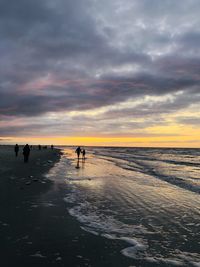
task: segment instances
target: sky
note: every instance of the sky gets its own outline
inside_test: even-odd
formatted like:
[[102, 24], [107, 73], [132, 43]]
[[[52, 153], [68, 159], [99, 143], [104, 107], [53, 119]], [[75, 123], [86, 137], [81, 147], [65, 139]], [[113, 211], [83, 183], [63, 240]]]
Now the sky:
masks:
[[15, 143], [49, 144], [86, 145], [179, 147], [200, 147], [200, 0], [194, 0], [45, 0], [0, 0], [0, 144]]

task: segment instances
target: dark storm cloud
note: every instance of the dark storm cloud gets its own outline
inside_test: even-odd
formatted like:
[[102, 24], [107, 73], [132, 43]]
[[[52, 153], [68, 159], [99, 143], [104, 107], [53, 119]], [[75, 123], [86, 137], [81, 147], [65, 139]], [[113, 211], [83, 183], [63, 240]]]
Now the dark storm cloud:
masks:
[[[57, 87], [51, 88], [51, 87], [43, 89], [48, 92], [28, 93], [25, 92], [12, 95], [12, 93], [0, 93], [1, 100], [0, 107], [1, 114], [8, 115], [16, 115], [16, 114], [29, 116], [34, 115], [38, 115], [45, 112], [55, 111], [85, 110], [93, 109], [99, 107], [106, 106], [118, 103], [130, 98], [138, 98], [145, 95], [152, 96], [158, 96], [183, 90], [185, 90], [186, 97], [177, 97], [180, 98], [179, 104], [175, 103], [170, 103], [170, 111], [175, 110], [188, 105], [194, 102], [199, 101], [199, 97], [193, 96], [193, 92], [197, 90], [194, 86], [199, 84], [199, 81], [197, 81], [186, 79], [180, 79], [158, 78], [147, 75], [141, 75], [140, 77], [130, 78], [114, 77], [104, 80], [93, 82], [88, 81], [86, 84], [82, 84], [74, 82], [70, 82], [67, 86]], [[161, 113], [164, 107], [162, 103], [160, 106], [160, 111]], [[136, 112], [142, 112], [142, 107], [141, 110]], [[49, 92], [53, 92], [52, 96]]]
[[[155, 110], [147, 104], [142, 104], [138, 109], [126, 108], [122, 110], [110, 110], [105, 113], [108, 119], [113, 119], [116, 115], [122, 118], [132, 114], [137, 117], [148, 116], [148, 113], [155, 114], [165, 114], [185, 108], [199, 101], [199, 92], [200, 80], [199, 76], [200, 62], [199, 40], [200, 40], [198, 11], [200, 7], [199, 1], [162, 1], [154, 0], [132, 1], [126, 0], [124, 4], [121, 0], [114, 1], [68, 0], [49, 1], [29, 0], [0, 0], [0, 51], [1, 55], [0, 70], [0, 115], [34, 117], [50, 112], [71, 111], [83, 111], [107, 106], [116, 105], [129, 99], [141, 99], [147, 96], [162, 96], [179, 92], [174, 101], [155, 104]], [[18, 126], [13, 126], [13, 132], [22, 131]], [[73, 132], [74, 127], [73, 122], [70, 126]], [[137, 128], [139, 124], [130, 126]], [[111, 125], [110, 129], [116, 127]], [[30, 125], [30, 129], [35, 127]]]
[[[18, 136], [22, 135], [27, 136], [34, 136], [36, 131], [39, 131], [41, 135], [46, 133], [48, 131], [53, 135], [59, 136], [63, 136], [63, 132], [68, 136], [75, 135], [79, 136], [81, 128], [81, 136], [88, 136], [88, 132], [91, 136], [96, 136], [100, 133], [101, 136], [108, 137], [114, 136], [118, 137], [121, 135], [129, 137], [138, 136], [149, 136], [151, 135], [143, 130], [148, 126], [157, 125], [163, 124], [161, 120], [156, 120], [149, 118], [149, 122], [138, 122], [134, 121], [130, 122], [123, 122], [123, 126], [120, 121], [113, 122], [113, 120], [108, 123], [106, 119], [102, 117], [103, 118], [98, 119], [98, 124], [95, 118], [92, 120], [82, 116], [77, 116], [69, 121], [62, 120], [62, 124], [59, 120], [45, 121], [39, 121], [30, 123], [29, 119], [20, 123], [18, 120], [18, 125], [12, 125], [10, 124], [0, 127], [0, 136]], [[98, 131], [94, 130], [99, 124]], [[162, 134], [166, 136], [171, 136], [171, 134]], [[4, 121], [6, 125], [6, 117], [4, 118]], [[156, 133], [152, 136], [158, 136]], [[73, 128], [73, 132], [74, 133], [69, 129]], [[117, 129], [117, 132], [114, 130]]]

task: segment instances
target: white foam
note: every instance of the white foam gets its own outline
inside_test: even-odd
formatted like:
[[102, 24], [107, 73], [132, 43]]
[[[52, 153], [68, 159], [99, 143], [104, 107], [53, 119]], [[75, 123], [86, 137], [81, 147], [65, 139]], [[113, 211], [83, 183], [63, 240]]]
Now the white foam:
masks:
[[81, 225], [81, 229], [94, 235], [98, 236], [100, 234], [98, 232], [94, 231], [87, 227], [82, 227]]
[[159, 259], [160, 262], [169, 264], [175, 266], [184, 266], [184, 265], [183, 261], [176, 259], [177, 260], [173, 259], [165, 258], [167, 259], [162, 258], [164, 259]]
[[76, 203], [77, 199], [75, 195], [69, 194], [71, 195], [66, 196], [64, 199], [64, 201], [68, 203], [73, 203], [71, 204]]
[[137, 242], [139, 241], [136, 241], [136, 239], [125, 237], [121, 237], [120, 240], [126, 241], [128, 243], [135, 246], [139, 246], [142, 245]]
[[129, 257], [135, 259], [140, 259], [144, 258], [144, 255], [140, 255], [141, 250], [143, 252], [145, 250], [145, 246], [141, 245], [143, 244], [138, 244], [138, 245], [130, 247], [124, 248], [126, 249], [121, 250], [121, 252], [124, 256]]
[[[195, 255], [189, 255], [186, 253], [179, 251], [175, 251], [171, 258], [167, 258], [157, 257], [148, 252], [148, 246], [144, 242], [144, 240], [140, 241], [136, 238], [131, 238], [135, 236], [135, 234], [151, 234], [151, 232], [147, 231], [145, 227], [141, 225], [128, 225], [116, 220], [113, 216], [108, 216], [101, 214], [103, 213], [98, 214], [96, 208], [92, 206], [86, 201], [73, 207], [68, 209], [69, 213], [76, 218], [84, 225], [80, 228], [95, 235], [100, 235], [108, 239], [115, 240], [121, 240], [126, 242], [132, 246], [130, 246], [120, 251], [125, 256], [130, 258], [144, 260], [150, 263], [163, 263], [168, 264], [171, 266], [187, 266], [187, 263], [193, 264], [194, 267], [200, 267], [199, 263], [194, 261]], [[69, 200], [70, 198], [66, 199]]]
[[125, 224], [115, 219], [112, 215], [107, 216], [109, 215], [97, 214], [97, 213], [96, 209], [92, 208], [91, 208], [89, 203], [85, 202], [86, 203], [81, 203], [81, 204], [68, 209], [69, 214], [72, 216], [77, 218], [79, 222], [86, 224], [88, 228], [89, 227], [93, 230], [97, 231], [104, 234], [108, 234], [127, 235], [131, 235], [140, 233], [144, 234], [149, 233], [144, 226], [140, 225], [136, 225], [134, 226]]
[[[198, 260], [200, 259], [194, 255], [187, 255], [180, 251], [173, 251], [169, 238], [164, 239], [166, 233], [166, 238], [168, 233], [163, 230], [163, 225], [154, 224], [154, 220], [157, 216], [156, 212], [148, 218], [148, 214], [147, 212], [143, 222], [148, 221], [148, 225], [146, 229], [145, 225], [134, 225], [135, 220], [131, 221], [127, 215], [127, 224], [122, 222], [118, 218], [122, 218], [123, 214], [119, 214], [119, 210], [115, 210], [110, 209], [109, 205], [103, 205], [102, 196], [97, 197], [97, 203], [94, 197], [96, 193], [95, 190], [85, 191], [83, 187], [83, 183], [88, 183], [87, 179], [82, 178], [80, 179], [75, 170], [71, 170], [69, 165], [69, 171], [67, 174], [67, 185], [70, 189], [70, 191], [64, 199], [66, 202], [72, 204], [68, 206], [69, 214], [76, 218], [81, 224], [81, 229], [95, 235], [99, 235], [112, 240], [120, 240], [127, 243], [127, 247], [120, 251], [125, 256], [146, 261], [146, 262], [174, 266], [188, 266], [200, 267]], [[152, 177], [151, 174], [147, 175], [142, 173], [141, 175], [146, 177], [147, 180], [141, 179], [145, 186], [148, 185], [156, 186], [158, 184], [151, 183], [153, 178], [151, 179], [147, 179]], [[160, 204], [164, 210], [175, 206], [168, 203]], [[192, 222], [188, 221], [186, 225], [189, 227], [196, 225]], [[150, 240], [149, 244], [152, 245], [149, 250], [146, 244], [146, 239]], [[87, 202], [90, 197], [87, 193], [91, 193], [91, 203]], [[138, 170], [137, 166], [129, 166], [134, 168], [137, 172]], [[159, 234], [159, 236], [148, 237], [153, 234]], [[137, 212], [137, 208], [129, 214]], [[179, 221], [181, 217], [177, 216], [177, 221]], [[112, 201], [109, 197], [105, 200]], [[175, 228], [173, 233], [178, 233], [176, 230]], [[65, 163], [62, 167], [66, 169]], [[154, 240], [156, 247], [156, 251], [154, 245]], [[143, 217], [141, 215], [141, 222]], [[164, 187], [166, 185], [162, 183]], [[160, 250], [158, 247], [160, 244]]]
[[114, 235], [106, 234], [105, 234], [100, 235], [108, 239], [109, 239], [113, 240], [118, 238]]
[[158, 263], [159, 262], [156, 258], [152, 257], [145, 257], [145, 260], [150, 263]]

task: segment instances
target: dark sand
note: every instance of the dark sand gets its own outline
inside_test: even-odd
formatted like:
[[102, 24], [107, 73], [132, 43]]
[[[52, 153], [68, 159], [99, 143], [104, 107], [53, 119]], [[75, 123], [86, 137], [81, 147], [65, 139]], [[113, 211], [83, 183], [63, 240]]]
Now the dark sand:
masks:
[[18, 158], [14, 157], [13, 147], [8, 147], [0, 146], [0, 245], [1, 267], [7, 267], [58, 266], [143, 266], [137, 261], [134, 265], [134, 260], [125, 257], [118, 252], [124, 248], [124, 244], [115, 240], [109, 240], [99, 236], [95, 236], [82, 230], [79, 223], [67, 213], [66, 204], [63, 199], [66, 195], [65, 184], [61, 182], [56, 184], [49, 180], [43, 175], [59, 160], [60, 154], [59, 150], [45, 150], [39, 151], [35, 149], [31, 151], [30, 160], [28, 164], [24, 164], [21, 151]]

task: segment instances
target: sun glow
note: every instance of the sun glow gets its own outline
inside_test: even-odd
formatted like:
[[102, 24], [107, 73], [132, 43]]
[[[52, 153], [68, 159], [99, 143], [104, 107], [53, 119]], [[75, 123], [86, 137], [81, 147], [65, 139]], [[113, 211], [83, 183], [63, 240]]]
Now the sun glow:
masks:
[[[187, 130], [183, 135], [162, 136], [138, 137], [93, 137], [95, 136], [87, 137], [70, 137], [72, 136], [66, 137], [29, 137], [8, 137], [3, 139], [3, 143], [10, 144], [18, 143], [23, 144], [27, 143], [35, 145], [40, 144], [46, 144], [65, 145], [74, 146], [78, 145], [83, 146], [122, 146], [129, 147], [133, 146], [138, 147], [200, 147], [200, 139], [199, 141], [200, 130], [196, 131], [191, 131]], [[165, 129], [160, 128], [160, 133]]]

